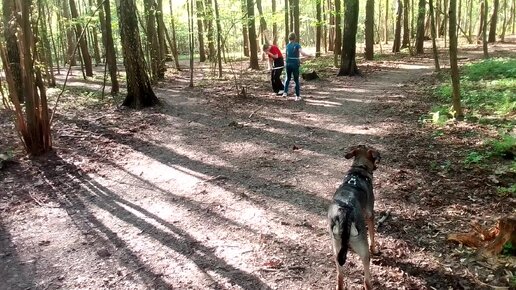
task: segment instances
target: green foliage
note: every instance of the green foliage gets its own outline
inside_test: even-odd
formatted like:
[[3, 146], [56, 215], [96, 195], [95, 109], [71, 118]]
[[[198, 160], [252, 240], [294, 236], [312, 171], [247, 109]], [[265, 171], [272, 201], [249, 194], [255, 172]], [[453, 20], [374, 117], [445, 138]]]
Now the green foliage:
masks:
[[471, 151], [466, 157], [464, 161], [465, 165], [478, 164], [480, 163], [487, 157], [481, 153], [475, 151]]
[[516, 197], [516, 185], [512, 185], [508, 187], [500, 187], [497, 189], [498, 193], [499, 196], [504, 197], [510, 196], [515, 197]]
[[506, 134], [502, 136], [501, 140], [493, 140], [488, 143], [492, 151], [492, 154], [496, 156], [503, 157], [511, 157], [511, 155], [514, 159], [514, 152], [516, 152], [516, 137], [509, 134]]
[[[481, 114], [479, 115], [491, 114], [500, 117], [511, 115], [516, 111], [516, 58], [495, 58], [467, 65], [462, 69], [461, 80], [461, 96], [463, 104], [473, 114]], [[441, 101], [451, 102], [451, 85], [447, 83], [437, 87], [436, 93]]]

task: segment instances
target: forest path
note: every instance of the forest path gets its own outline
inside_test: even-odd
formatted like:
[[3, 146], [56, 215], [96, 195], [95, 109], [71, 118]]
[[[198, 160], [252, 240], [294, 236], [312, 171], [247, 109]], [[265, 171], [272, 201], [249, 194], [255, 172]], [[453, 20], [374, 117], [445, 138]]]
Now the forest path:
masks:
[[[72, 115], [60, 114], [56, 126], [56, 156], [28, 168], [18, 165], [1, 180], [10, 197], [20, 191], [31, 192], [30, 202], [2, 207], [0, 230], [1, 289], [329, 289], [333, 286], [335, 275], [325, 216], [328, 203], [350, 164], [343, 157], [346, 148], [363, 142], [375, 146], [382, 153], [382, 162], [375, 174], [376, 210], [378, 216], [390, 215], [378, 229], [378, 241], [381, 254], [371, 260], [374, 289], [432, 289], [461, 288], [479, 289], [485, 286], [453, 255], [455, 247], [445, 242], [446, 232], [461, 229], [478, 207], [485, 207], [485, 200], [471, 201], [453, 190], [467, 191], [458, 182], [464, 176], [443, 176], [429, 172], [430, 161], [448, 144], [437, 144], [418, 127], [417, 120], [428, 111], [428, 105], [414, 92], [431, 77], [431, 61], [416, 59], [411, 62], [387, 63], [364, 67], [365, 77], [335, 77], [332, 67], [322, 72], [322, 80], [302, 83], [303, 102], [270, 95], [267, 73], [243, 71], [241, 79], [251, 97], [235, 98], [232, 80], [220, 81], [197, 75], [198, 87], [187, 89], [186, 72], [160, 84], [156, 91], [163, 103], [162, 107], [137, 112], [123, 109], [104, 109], [101, 115], [85, 110]], [[360, 288], [362, 276], [361, 263], [352, 254], [347, 263], [350, 287]]]

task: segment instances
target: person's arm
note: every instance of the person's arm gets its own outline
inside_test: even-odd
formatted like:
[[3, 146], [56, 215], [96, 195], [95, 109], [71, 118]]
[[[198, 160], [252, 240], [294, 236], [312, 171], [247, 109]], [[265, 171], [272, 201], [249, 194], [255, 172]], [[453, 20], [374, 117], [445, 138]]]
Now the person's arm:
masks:
[[300, 48], [299, 47], [299, 51], [300, 55], [307, 57], [311, 57], [314, 56], [310, 54], [305, 52]]
[[278, 54], [272, 54], [272, 53], [268, 51], [266, 52], [268, 56], [272, 57], [274, 59], [278, 58]]

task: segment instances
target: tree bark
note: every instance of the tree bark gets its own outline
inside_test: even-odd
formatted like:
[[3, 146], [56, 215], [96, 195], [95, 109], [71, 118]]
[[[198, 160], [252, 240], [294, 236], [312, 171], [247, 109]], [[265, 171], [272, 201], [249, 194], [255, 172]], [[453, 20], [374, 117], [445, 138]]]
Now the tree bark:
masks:
[[416, 40], [416, 54], [420, 54], [424, 53], [424, 29], [426, 10], [425, 6], [427, 1], [423, 0], [419, 0], [418, 11], [417, 27]]
[[268, 43], [269, 41], [268, 37], [266, 34], [267, 30], [267, 26], [263, 13], [262, 7], [261, 0], [254, 0], [256, 1], [256, 5], [259, 13], [260, 19], [260, 26], [259, 24], [261, 38], [263, 43]]
[[[204, 22], [205, 30], [207, 30], [208, 49], [209, 57], [208, 57], [211, 62], [215, 62], [216, 58], [215, 42], [213, 35], [214, 35], [213, 16], [214, 14], [211, 0], [205, 0], [204, 4], [205, 10], [205, 17]], [[243, 27], [244, 45], [244, 55], [248, 57], [248, 51], [247, 46], [248, 48], [247, 32], [246, 27]]]
[[338, 67], [339, 62], [339, 58], [342, 54], [342, 27], [341, 23], [342, 17], [342, 9], [341, 0], [334, 0], [335, 8], [335, 16], [334, 21], [335, 25], [334, 34], [335, 35], [334, 40], [334, 45], [333, 49], [334, 55], [334, 63], [335, 67]]
[[388, 43], [389, 29], [389, 0], [385, 0], [385, 11], [384, 28], [384, 43], [386, 44]]
[[[242, 14], [242, 24], [243, 44], [243, 48], [244, 56], [249, 57], [249, 30], [249, 22], [247, 8], [247, 0], [241, 0]], [[209, 1], [211, 0], [206, 0]]]
[[[86, 34], [83, 35], [83, 29], [81, 24], [78, 22], [75, 25], [76, 36], [79, 42], [82, 57], [86, 73], [86, 76], [93, 76], [92, 60], [89, 52], [86, 38]], [[74, 0], [69, 0], [70, 10], [73, 19], [78, 20], [79, 17], [76, 5]]]
[[410, 16], [409, 11], [409, 7], [410, 3], [409, 0], [404, 0], [403, 6], [403, 36], [401, 48], [408, 48], [410, 45], [410, 33], [409, 18]]
[[103, 4], [103, 12], [101, 8], [99, 15], [101, 25], [101, 29], [103, 36], [103, 42], [105, 50], [106, 57], [106, 61], [110, 77], [111, 83], [111, 95], [116, 95], [119, 91], [119, 83], [117, 77], [117, 72], [116, 53], [113, 38], [113, 34], [111, 24], [111, 12], [110, 1], [98, 0], [98, 5]]
[[431, 27], [432, 48], [433, 52], [434, 63], [435, 71], [438, 72], [440, 71], [440, 68], [438, 56], [438, 51], [436, 43], [436, 31], [435, 22], [434, 11], [433, 0], [429, 0], [429, 4]]
[[278, 28], [276, 20], [276, 11], [277, 9], [276, 4], [277, 6], [276, 0], [272, 0], [271, 6], [273, 18], [272, 30], [273, 38], [273, 44], [276, 45], [277, 45], [278, 37]]
[[165, 63], [167, 59], [166, 33], [165, 25], [163, 15], [163, 0], [157, 0], [156, 10], [157, 8], [156, 20], [157, 18], [157, 34], [159, 49], [159, 57], [160, 61], [159, 66], [160, 75], [162, 76], [161, 79], [163, 79], [166, 71], [166, 67]]
[[370, 60], [372, 60], [374, 56], [374, 0], [367, 0], [366, 3], [366, 9], [365, 32], [365, 59]]
[[[66, 48], [67, 50], [65, 63], [70, 63], [70, 65], [75, 66], [76, 64], [76, 57], [74, 52], [75, 50], [75, 44], [74, 33], [73, 29], [72, 24], [66, 24], [65, 26], [67, 42], [67, 46]], [[62, 0], [62, 9], [65, 22], [69, 21], [73, 18], [72, 17], [70, 13], [70, 9], [68, 0]]]
[[317, 21], [316, 26], [316, 57], [320, 57], [321, 55], [321, 48], [322, 28], [322, 21], [321, 4], [322, 0], [317, 0], [315, 1], [316, 9], [316, 17]]
[[457, 39], [456, 26], [457, 22], [456, 17], [456, 0], [450, 0], [449, 5], [449, 46], [450, 62], [452, 85], [452, 98], [453, 108], [455, 112], [454, 117], [459, 120], [463, 120], [463, 113], [461, 104], [460, 87], [459, 71], [458, 67], [457, 52]]
[[171, 44], [172, 44], [171, 48], [172, 54], [174, 61], [175, 66], [177, 70], [180, 70], [180, 66], [178, 56], [178, 51], [177, 44], [175, 27], [175, 23], [173, 9], [172, 0], [169, 0], [169, 6], [171, 18], [170, 20], [171, 30]]
[[157, 105], [159, 101], [153, 91], [149, 77], [146, 71], [144, 56], [141, 43], [137, 18], [135, 0], [119, 0], [117, 9], [120, 27], [120, 33], [122, 44], [122, 49], [126, 74], [127, 92], [123, 105], [133, 108], [142, 108]]
[[[8, 64], [12, 73], [14, 85], [19, 102], [22, 103], [24, 102], [24, 97], [22, 89], [22, 78], [21, 71], [20, 54], [18, 48], [18, 40], [16, 34], [15, 4], [14, 0], [3, 0], [3, 14], [4, 28], [3, 30], [7, 53], [7, 57], [9, 62]], [[12, 100], [12, 93], [11, 98]]]
[[[221, 62], [222, 56], [222, 31], [219, 11], [218, 0], [214, 0], [215, 12], [216, 19], [217, 33], [217, 57], [219, 72], [219, 78], [223, 77], [222, 76], [222, 60]], [[254, 39], [256, 43], [256, 37], [254, 34]], [[257, 54], [255, 54], [256, 58], [256, 62], [257, 60]], [[253, 19], [253, 25], [254, 23], [254, 17]], [[251, 52], [253, 51], [251, 48]], [[254, 30], [254, 25], [253, 28]], [[256, 50], [256, 45], [255, 48]]]
[[258, 49], [256, 33], [254, 11], [254, 4], [253, 0], [247, 0], [247, 15], [249, 34], [250, 57], [250, 68], [253, 69], [259, 69], [258, 56]]
[[349, 76], [353, 76], [359, 74], [358, 68], [356, 64], [356, 36], [358, 24], [359, 5], [358, 0], [346, 0], [344, 7], [344, 15], [343, 40], [341, 60], [341, 65], [338, 74], [340, 76], [346, 75]]
[[202, 0], [196, 0], [196, 6], [197, 22], [199, 49], [199, 61], [201, 62], [205, 62], [206, 60], [206, 56], [204, 40], [203, 20], [205, 17], [204, 8]]
[[495, 42], [496, 40], [496, 31], [498, 19], [499, 1], [500, 0], [494, 0], [493, 7], [493, 11], [490, 22], [490, 26], [488, 42], [491, 43]]
[[300, 6], [299, 1], [301, 0], [292, 0], [293, 5], [294, 6], [290, 8], [293, 10], [294, 29], [294, 33], [296, 34], [298, 43], [299, 42], [301, 42], [300, 27]]
[[150, 59], [151, 71], [150, 78], [152, 82], [156, 82], [160, 80], [164, 79], [164, 72], [161, 68], [160, 50], [159, 45], [156, 26], [157, 26], [156, 15], [156, 4], [154, 0], [144, 0], [144, 4], [146, 27], [147, 48], [150, 49]]
[[285, 36], [284, 43], [288, 43], [288, 37], [290, 30], [291, 32], [292, 27], [289, 26], [289, 0], [284, 0], [284, 18], [285, 32]]
[[487, 28], [488, 5], [488, 0], [484, 0], [483, 3], [484, 10], [482, 14], [483, 18], [482, 25], [482, 38], [483, 50], [483, 54], [484, 58], [488, 58], [489, 57], [488, 50]]
[[[194, 87], [193, 77], [194, 73], [193, 74], [194, 68], [194, 24], [193, 17], [194, 19], [193, 12], [193, 1], [196, 1], [194, 0], [187, 0], [186, 3], [187, 7], [188, 21], [188, 33], [189, 45], [190, 67], [190, 80], [189, 87], [192, 88]], [[217, 4], [215, 4], [215, 8], [217, 9]]]
[[503, 17], [502, 30], [500, 36], [500, 38], [501, 42], [505, 42], [505, 38], [507, 22], [507, 0], [504, 0], [503, 5]]
[[403, 7], [402, 0], [398, 0], [397, 3], [396, 23], [395, 30], [394, 40], [392, 50], [395, 53], [400, 52], [401, 42], [401, 25], [402, 21]]

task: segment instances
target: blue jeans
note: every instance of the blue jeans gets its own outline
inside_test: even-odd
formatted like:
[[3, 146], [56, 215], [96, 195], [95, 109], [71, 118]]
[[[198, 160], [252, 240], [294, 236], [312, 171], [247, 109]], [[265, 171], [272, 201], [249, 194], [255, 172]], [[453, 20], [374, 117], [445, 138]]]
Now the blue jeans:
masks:
[[287, 62], [286, 67], [286, 71], [287, 77], [284, 86], [284, 93], [287, 94], [288, 92], [289, 84], [292, 76], [292, 74], [294, 79], [295, 85], [295, 90], [296, 96], [300, 96], [300, 92], [299, 73], [299, 64], [288, 64]]

